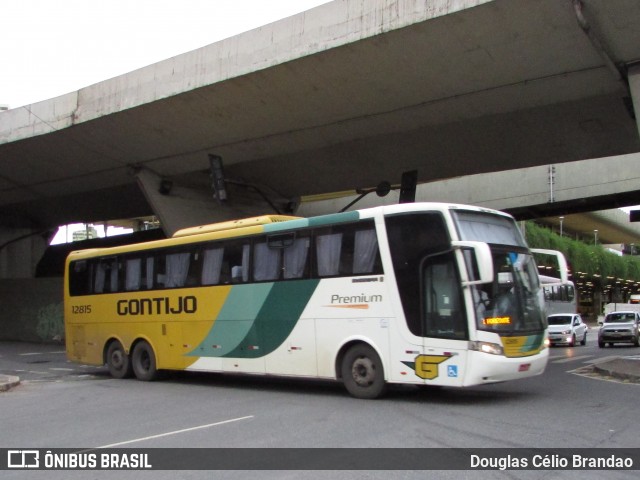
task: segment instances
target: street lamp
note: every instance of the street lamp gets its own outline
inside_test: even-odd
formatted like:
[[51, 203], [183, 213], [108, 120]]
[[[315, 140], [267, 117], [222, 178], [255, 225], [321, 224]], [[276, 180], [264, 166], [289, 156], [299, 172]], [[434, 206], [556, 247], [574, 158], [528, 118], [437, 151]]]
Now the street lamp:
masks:
[[564, 216], [560, 216], [559, 219], [560, 231], [560, 235], [562, 238], [563, 234], [563, 224]]
[[597, 245], [598, 235], [598, 230], [596, 229], [594, 229], [594, 245]]

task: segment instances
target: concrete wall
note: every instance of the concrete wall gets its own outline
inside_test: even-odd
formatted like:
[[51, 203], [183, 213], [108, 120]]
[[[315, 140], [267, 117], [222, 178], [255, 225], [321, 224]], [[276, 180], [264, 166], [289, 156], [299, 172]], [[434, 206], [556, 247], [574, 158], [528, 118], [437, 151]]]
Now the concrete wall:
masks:
[[22, 279], [0, 280], [0, 296], [2, 303], [0, 310], [0, 340], [12, 340], [36, 342], [62, 342], [64, 338], [63, 307], [63, 278], [46, 278], [44, 279]]

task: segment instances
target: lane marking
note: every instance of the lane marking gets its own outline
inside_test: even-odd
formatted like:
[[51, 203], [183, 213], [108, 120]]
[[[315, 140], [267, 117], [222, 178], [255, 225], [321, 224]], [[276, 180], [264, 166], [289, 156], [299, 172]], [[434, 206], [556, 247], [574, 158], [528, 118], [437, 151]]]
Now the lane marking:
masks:
[[198, 426], [174, 431], [140, 438], [97, 447], [97, 449], [101, 449], [112, 448], [133, 443], [179, 434], [226, 424], [249, 419], [254, 418], [254, 415], [241, 417], [205, 425]]
[[583, 362], [589, 364], [594, 364], [604, 362], [611, 360], [620, 358], [620, 356], [616, 355], [612, 355], [614, 356], [598, 357], [593, 360], [588, 362]]
[[57, 354], [64, 354], [67, 352], [63, 350], [63, 351], [42, 352], [33, 352], [19, 353], [18, 356], [34, 356], [38, 355]]
[[552, 363], [556, 364], [569, 363], [569, 362], [581, 360], [589, 358], [593, 358], [593, 355], [579, 355], [581, 356], [569, 357], [558, 360], [552, 360], [551, 364]]

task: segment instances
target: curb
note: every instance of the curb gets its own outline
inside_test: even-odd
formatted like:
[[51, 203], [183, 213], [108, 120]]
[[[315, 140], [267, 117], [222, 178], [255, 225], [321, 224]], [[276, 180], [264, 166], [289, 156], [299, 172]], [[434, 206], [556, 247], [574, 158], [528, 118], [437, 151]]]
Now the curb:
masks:
[[635, 383], [640, 383], [640, 358], [634, 359], [621, 357], [614, 359], [592, 365], [593, 371], [602, 375], [606, 375], [617, 379], [624, 380]]
[[20, 380], [19, 377], [13, 376], [4, 375], [0, 375], [0, 392], [8, 391], [10, 389], [20, 384]]

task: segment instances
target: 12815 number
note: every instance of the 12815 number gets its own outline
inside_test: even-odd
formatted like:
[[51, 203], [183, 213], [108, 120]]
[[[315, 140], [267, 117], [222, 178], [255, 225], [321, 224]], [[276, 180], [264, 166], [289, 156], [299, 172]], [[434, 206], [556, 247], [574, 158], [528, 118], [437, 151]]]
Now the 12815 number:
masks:
[[73, 305], [72, 308], [72, 313], [75, 314], [86, 314], [91, 313], [91, 305]]

